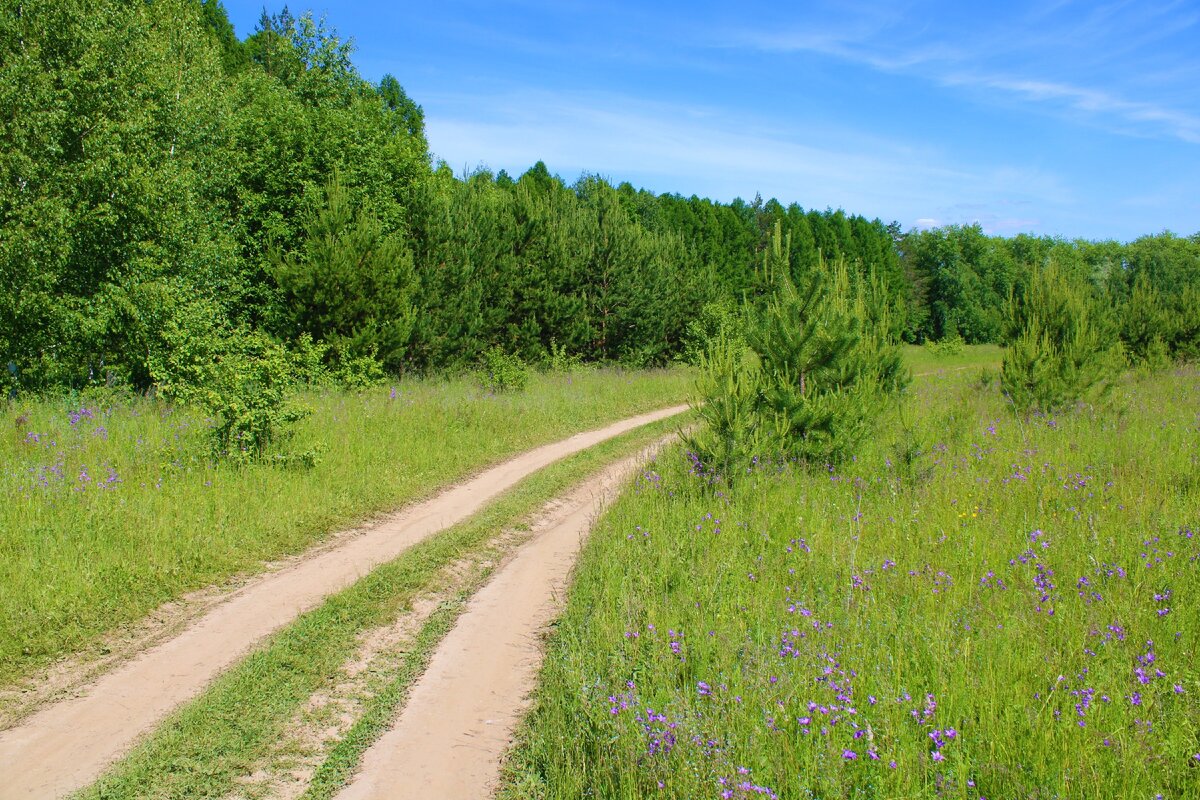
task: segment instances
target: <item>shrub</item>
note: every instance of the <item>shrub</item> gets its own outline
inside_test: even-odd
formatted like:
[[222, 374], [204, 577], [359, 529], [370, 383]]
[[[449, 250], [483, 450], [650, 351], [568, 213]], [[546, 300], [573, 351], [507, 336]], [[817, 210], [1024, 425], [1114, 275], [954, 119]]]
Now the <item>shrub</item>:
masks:
[[212, 326], [206, 303], [199, 301], [178, 306], [156, 335], [149, 359], [150, 371], [159, 392], [169, 400], [195, 406], [212, 418], [211, 443], [214, 456], [242, 461], [265, 457], [270, 446], [286, 438], [289, 426], [306, 414], [287, 401], [296, 378], [294, 356], [264, 333]]
[[325, 363], [328, 356], [329, 346], [314, 341], [311, 335], [303, 332], [292, 345], [291, 349], [294, 371], [297, 381], [302, 382], [314, 387], [326, 385], [331, 381], [332, 376]]
[[940, 340], [931, 340], [926, 343], [926, 347], [932, 355], [939, 358], [959, 355], [964, 352], [966, 344], [964, 339], [960, 335], [956, 334], [955, 335], [946, 337]]
[[688, 321], [683, 338], [682, 358], [686, 363], [699, 365], [710, 347], [723, 336], [731, 345], [744, 344], [744, 321], [738, 306], [730, 299], [719, 301], [712, 301], [704, 304], [697, 315]]
[[523, 391], [528, 380], [528, 367], [519, 355], [506, 353], [500, 346], [493, 346], [482, 354], [480, 378], [485, 390], [496, 393]]
[[364, 389], [382, 383], [386, 376], [383, 365], [376, 357], [373, 350], [358, 356], [342, 359], [338, 364], [333, 374], [336, 381], [339, 385], [349, 389], [356, 390]]
[[576, 354], [569, 354], [566, 346], [558, 343], [555, 339], [551, 338], [548, 354], [548, 366], [551, 372], [570, 372], [579, 368], [582, 364], [582, 358]]

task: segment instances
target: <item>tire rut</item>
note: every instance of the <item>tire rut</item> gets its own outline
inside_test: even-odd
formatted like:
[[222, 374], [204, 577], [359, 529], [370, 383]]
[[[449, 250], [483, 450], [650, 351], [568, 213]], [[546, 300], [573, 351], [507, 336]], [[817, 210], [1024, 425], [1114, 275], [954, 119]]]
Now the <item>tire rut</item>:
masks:
[[357, 774], [338, 796], [338, 800], [414, 798], [490, 798], [500, 777], [501, 759], [526, 708], [542, 658], [542, 633], [559, 612], [572, 567], [597, 514], [613, 500], [621, 487], [654, 450], [616, 462], [562, 498], [562, 504], [540, 523], [544, 529], [521, 547], [471, 599], [457, 623], [438, 646], [426, 671], [412, 688], [407, 701], [392, 727], [364, 754]]

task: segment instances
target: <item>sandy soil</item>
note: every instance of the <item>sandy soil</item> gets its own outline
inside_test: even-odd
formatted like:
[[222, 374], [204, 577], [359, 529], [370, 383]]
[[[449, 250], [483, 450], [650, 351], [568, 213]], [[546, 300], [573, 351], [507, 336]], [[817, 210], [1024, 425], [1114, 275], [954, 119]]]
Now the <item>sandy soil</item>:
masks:
[[15, 727], [0, 733], [0, 799], [60, 797], [89, 784], [180, 704], [196, 696], [214, 677], [246, 655], [260, 640], [419, 541], [466, 518], [529, 474], [559, 459], [627, 431], [686, 410], [684, 405], [632, 418], [529, 451], [390, 518], [359, 537], [248, 584], [186, 628], [182, 633], [149, 649], [82, 689], [79, 695], [42, 708]]
[[314, 773], [361, 716], [370, 700], [390, 683], [424, 624], [442, 604], [454, 601], [484, 573], [493, 569], [532, 534], [516, 527], [492, 538], [486, 546], [443, 568], [428, 590], [414, 600], [411, 607], [389, 625], [367, 631], [359, 636], [359, 650], [342, 668], [332, 683], [313, 694], [284, 727], [268, 753], [225, 799], [269, 798], [273, 800], [295, 800], [304, 794]]
[[489, 798], [494, 793], [499, 776], [501, 758], [527, 705], [542, 658], [540, 633], [559, 614], [571, 567], [598, 511], [614, 498], [619, 488], [646, 458], [646, 453], [614, 464], [570, 493], [541, 525], [541, 529], [473, 598], [454, 629], [445, 637], [395, 723], [364, 755], [358, 774], [337, 798], [344, 800], [419, 798]]

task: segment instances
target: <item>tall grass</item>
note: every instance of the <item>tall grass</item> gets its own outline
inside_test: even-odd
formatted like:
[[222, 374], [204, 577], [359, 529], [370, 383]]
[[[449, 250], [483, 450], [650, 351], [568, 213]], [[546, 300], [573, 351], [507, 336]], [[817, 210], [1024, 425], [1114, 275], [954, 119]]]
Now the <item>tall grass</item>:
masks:
[[297, 470], [268, 465], [235, 466], [211, 460], [206, 436], [210, 422], [190, 412], [143, 399], [75, 399], [10, 405], [0, 443], [0, 683], [7, 684], [54, 658], [87, 646], [103, 634], [192, 589], [261, 568], [264, 561], [300, 551], [329, 532], [429, 494], [434, 488], [527, 448], [631, 414], [679, 401], [685, 395], [688, 377], [681, 372], [580, 371], [536, 376], [522, 394], [490, 395], [471, 380], [405, 382], [360, 393], [326, 392], [303, 398], [314, 412], [299, 425], [292, 448], [320, 452], [317, 466]]
[[1017, 418], [998, 394], [965, 371], [915, 382], [903, 406], [854, 462], [818, 472], [763, 469], [725, 495], [707, 490], [679, 449], [664, 456], [603, 519], [584, 552], [565, 616], [553, 636], [535, 707], [509, 764], [506, 796], [626, 798], [1179, 798], [1200, 796], [1200, 375], [1189, 368], [1124, 381], [1104, 409], [1082, 407], [1061, 416]]

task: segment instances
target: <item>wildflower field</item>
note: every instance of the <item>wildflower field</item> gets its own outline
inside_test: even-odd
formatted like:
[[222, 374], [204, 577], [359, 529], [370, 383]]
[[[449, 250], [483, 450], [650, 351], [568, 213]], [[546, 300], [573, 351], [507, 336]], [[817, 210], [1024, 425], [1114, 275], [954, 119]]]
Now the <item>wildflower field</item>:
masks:
[[688, 383], [685, 370], [640, 372], [583, 369], [535, 376], [523, 393], [492, 394], [472, 379], [409, 381], [358, 392], [328, 390], [301, 397], [312, 413], [298, 423], [285, 451], [315, 454], [315, 464], [264, 461], [241, 464], [212, 458], [209, 438], [213, 422], [193, 411], [142, 398], [98, 395], [42, 401], [13, 401], [5, 410], [7, 431], [0, 435], [0, 688], [48, 661], [85, 648], [103, 646], [102, 635], [189, 591], [263, 568], [265, 561], [301, 551], [327, 533], [414, 500], [477, 469], [534, 446], [629, 415], [681, 401]]
[[764, 463], [729, 486], [699, 472], [681, 447], [665, 453], [598, 525], [581, 559], [565, 615], [553, 633], [535, 704], [507, 765], [506, 798], [1200, 798], [1200, 370], [1187, 368], [1125, 376], [1104, 401], [1055, 416], [1014, 414], [988, 376], [967, 369], [917, 378], [865, 448], [849, 463], [815, 471]]

